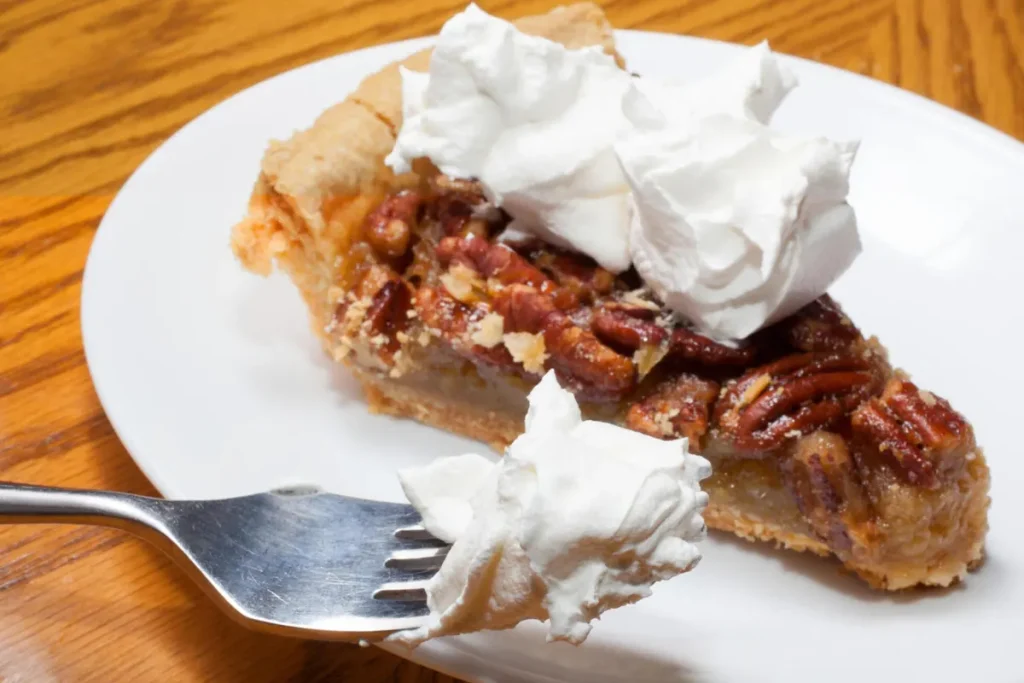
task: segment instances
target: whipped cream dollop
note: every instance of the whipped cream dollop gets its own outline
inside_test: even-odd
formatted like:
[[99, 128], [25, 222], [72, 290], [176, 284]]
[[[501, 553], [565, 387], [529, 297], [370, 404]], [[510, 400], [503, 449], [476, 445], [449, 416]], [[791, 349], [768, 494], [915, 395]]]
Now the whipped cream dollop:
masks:
[[651, 594], [651, 585], [694, 568], [701, 556], [695, 544], [707, 533], [701, 514], [709, 500], [698, 484], [711, 473], [707, 460], [688, 453], [686, 440], [664, 441], [606, 423], [583, 420], [573, 395], [560, 387], [552, 371], [531, 391], [525, 431], [496, 463], [474, 454], [443, 458], [425, 467], [400, 472], [402, 486], [411, 503], [421, 512], [427, 530], [453, 545], [442, 566], [426, 587], [430, 616], [422, 628], [396, 633], [391, 639], [414, 646], [430, 638], [487, 629], [507, 629], [526, 619], [550, 620], [548, 639], [582, 643], [591, 630], [590, 622], [605, 611], [637, 601]]
[[613, 272], [625, 271], [631, 264], [627, 244], [629, 189], [611, 146], [624, 123], [621, 102], [631, 79], [600, 46], [572, 51], [553, 41], [521, 33], [514, 26], [471, 5], [443, 25], [426, 74], [402, 69], [403, 122], [395, 146], [385, 162], [396, 172], [408, 172], [414, 159], [427, 157], [447, 176], [478, 179], [489, 198], [512, 216], [511, 233], [530, 233], [559, 246], [585, 253]]
[[855, 217], [845, 198], [857, 144], [793, 136], [769, 128], [770, 118], [797, 81], [763, 43], [744, 52], [736, 61], [706, 78], [682, 86], [629, 75], [598, 47], [576, 50], [527, 34], [471, 5], [442, 28], [427, 73], [402, 71], [404, 121], [387, 163], [397, 172], [409, 170], [414, 159], [427, 157], [446, 175], [479, 180], [490, 199], [513, 217], [506, 237], [531, 235], [587, 255], [614, 273], [634, 266], [643, 280], [668, 306], [704, 333], [722, 340], [739, 339], [790, 314], [824, 293], [861, 252]]
[[846, 201], [857, 144], [787, 135], [771, 129], [766, 122], [796, 82], [763, 45], [753, 48], [721, 74], [688, 86], [676, 86], [640, 79], [633, 82], [622, 103], [630, 123], [615, 148], [632, 190], [629, 244], [632, 261], [642, 279], [666, 305], [708, 335], [721, 339], [740, 339], [791, 314], [823, 294], [851, 264], [861, 249], [854, 212]]

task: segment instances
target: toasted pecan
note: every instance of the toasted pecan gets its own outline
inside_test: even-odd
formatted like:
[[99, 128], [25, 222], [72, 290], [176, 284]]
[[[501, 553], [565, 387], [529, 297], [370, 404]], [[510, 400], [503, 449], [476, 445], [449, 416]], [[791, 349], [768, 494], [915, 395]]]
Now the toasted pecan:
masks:
[[388, 197], [366, 217], [363, 226], [363, 231], [366, 241], [383, 257], [390, 259], [397, 259], [405, 255], [410, 246], [414, 229], [418, 222], [424, 202], [422, 194], [413, 190], [404, 190]]
[[804, 351], [839, 351], [848, 349], [862, 338], [860, 332], [835, 301], [826, 293], [780, 324], [785, 332], [787, 340], [793, 348]]
[[708, 426], [711, 407], [718, 395], [719, 386], [716, 382], [685, 373], [664, 380], [643, 400], [630, 406], [624, 424], [629, 428], [658, 438], [671, 439], [684, 437], [689, 440], [690, 449], [694, 452], [702, 452]]
[[855, 525], [863, 524], [873, 516], [871, 505], [845, 441], [839, 434], [819, 431], [800, 438], [795, 444], [789, 456], [783, 459], [780, 466], [787, 486], [803, 515], [816, 535], [835, 552], [847, 551], [852, 547], [851, 530]]
[[482, 320], [490, 311], [485, 305], [468, 306], [459, 302], [440, 288], [424, 286], [418, 289], [415, 296], [415, 309], [418, 316], [429, 331], [444, 342], [459, 355], [468, 360], [518, 373], [517, 365], [505, 347], [501, 345], [487, 346], [475, 343], [471, 337], [473, 324]]
[[591, 319], [591, 329], [599, 339], [615, 348], [634, 352], [643, 346], [660, 345], [670, 337], [668, 331], [650, 318], [648, 311], [642, 309], [636, 312], [622, 307], [606, 305], [596, 309]]
[[833, 426], [845, 419], [854, 408], [882, 389], [883, 369], [870, 357], [854, 353], [817, 352], [791, 355], [769, 364], [749, 370], [739, 378], [728, 383], [715, 408], [714, 417], [719, 434], [738, 451], [753, 455], [776, 449], [789, 439]]
[[430, 214], [440, 225], [444, 234], [450, 236], [466, 236], [471, 234], [485, 238], [489, 233], [487, 221], [480, 216], [488, 203], [479, 183], [471, 180], [455, 179], [442, 175], [437, 175], [430, 180], [429, 186], [433, 196], [429, 208]]
[[529, 260], [546, 273], [560, 286], [569, 290], [582, 302], [589, 304], [612, 292], [615, 285], [615, 276], [585, 255], [567, 251], [548, 246], [533, 248], [528, 253]]
[[626, 396], [636, 383], [636, 372], [633, 362], [602, 343], [589, 331], [575, 324], [563, 311], [559, 310], [550, 296], [526, 285], [514, 284], [497, 293], [494, 299], [494, 310], [504, 317], [506, 331], [542, 334], [549, 357], [548, 363], [562, 382], [584, 399], [594, 401], [616, 401]]
[[931, 489], [938, 485], [942, 473], [951, 470], [959, 471], [969, 454], [974, 451], [974, 437], [969, 425], [959, 413], [953, 410], [947, 401], [933, 394], [921, 390], [909, 380], [897, 377], [889, 381], [881, 396], [863, 404], [854, 412], [851, 420], [857, 456], [865, 467], [871, 468], [873, 461], [880, 455], [909, 483]]
[[523, 284], [539, 288], [545, 291], [554, 290], [556, 284], [542, 272], [531, 264], [513, 249], [503, 244], [493, 244], [484, 239], [473, 236], [461, 237], [448, 236], [442, 239], [437, 247], [437, 256], [442, 266], [446, 267], [453, 262], [460, 263], [475, 270], [485, 278], [493, 278], [502, 285]]
[[392, 355], [401, 345], [397, 335], [408, 327], [409, 319], [407, 314], [411, 307], [412, 294], [409, 286], [399, 278], [392, 278], [383, 284], [373, 296], [366, 313], [366, 325], [371, 341], [377, 341], [379, 347]]

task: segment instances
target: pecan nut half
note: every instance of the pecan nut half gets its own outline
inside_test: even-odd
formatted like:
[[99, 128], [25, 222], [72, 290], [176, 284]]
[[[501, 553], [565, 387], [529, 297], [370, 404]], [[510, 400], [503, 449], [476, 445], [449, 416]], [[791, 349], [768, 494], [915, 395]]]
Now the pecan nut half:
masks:
[[558, 309], [552, 297], [525, 285], [514, 284], [498, 292], [494, 299], [494, 310], [504, 317], [505, 332], [524, 332], [543, 335], [550, 368], [555, 370], [561, 383], [586, 401], [616, 401], [626, 395], [636, 385], [636, 372], [632, 361], [602, 343], [589, 331], [578, 326], [562, 311]]
[[632, 310], [606, 305], [595, 310], [590, 322], [591, 330], [602, 341], [617, 349], [632, 352], [644, 346], [656, 346], [662, 344], [669, 336], [668, 331], [649, 318], [649, 311], [640, 308], [635, 314]]
[[438, 259], [442, 266], [446, 267], [453, 263], [460, 263], [474, 270], [485, 278], [492, 278], [503, 285], [522, 284], [547, 290], [554, 289], [554, 284], [546, 275], [505, 244], [493, 244], [484, 239], [472, 236], [466, 237], [449, 237], [442, 238], [437, 248]]
[[486, 316], [489, 311], [487, 307], [481, 304], [471, 307], [463, 304], [452, 297], [442, 289], [423, 286], [417, 290], [415, 298], [415, 311], [429, 332], [443, 341], [458, 355], [473, 362], [501, 368], [507, 371], [518, 372], [518, 367], [506, 348], [499, 344], [492, 347], [487, 347], [474, 343], [471, 338], [472, 326]]
[[814, 533], [835, 552], [849, 551], [853, 544], [854, 528], [871, 519], [874, 513], [853, 459], [843, 438], [837, 434], [818, 431], [803, 437], [797, 441], [790, 456], [781, 462], [780, 467], [787, 487]]
[[719, 385], [715, 382], [686, 373], [662, 381], [651, 394], [638, 403], [633, 404], [627, 413], [625, 424], [627, 428], [662, 439], [688, 438], [691, 451], [700, 453], [703, 449], [704, 436], [707, 432], [711, 407], [719, 392]]
[[855, 354], [819, 352], [792, 355], [749, 371], [737, 379], [729, 382], [715, 407], [714, 420], [720, 436], [737, 451], [749, 455], [757, 455], [777, 448], [787, 440], [820, 429], [827, 429], [842, 423], [855, 407], [881, 390], [883, 380], [881, 368], [873, 357]]
[[359, 333], [365, 324], [367, 311], [377, 293], [391, 280], [400, 280], [399, 276], [389, 267], [366, 259], [358, 269], [354, 270], [343, 288], [348, 290], [344, 297], [339, 301], [335, 309], [331, 327], [340, 330], [343, 334], [352, 335]]
[[909, 380], [898, 377], [890, 380], [881, 396], [863, 404], [854, 412], [851, 422], [856, 457], [866, 470], [879, 458], [883, 458], [908, 483], [926, 488], [935, 488], [944, 474], [961, 468], [975, 449], [973, 432], [962, 416], [951, 408], [946, 400], [920, 389]]
[[465, 236], [471, 234], [486, 237], [489, 232], [488, 222], [478, 216], [488, 204], [479, 182], [462, 179], [455, 179], [442, 175], [437, 175], [430, 179], [430, 188], [434, 195], [430, 209], [432, 216], [440, 225], [444, 234], [451, 236]]
[[418, 224], [419, 218], [424, 202], [423, 195], [413, 190], [404, 190], [386, 198], [365, 219], [363, 229], [365, 238], [378, 254], [389, 259], [397, 259], [405, 255], [410, 246], [414, 227]]
[[717, 342], [692, 330], [681, 327], [673, 329], [669, 344], [669, 356], [707, 366], [747, 366], [754, 360], [756, 353], [756, 347], [749, 345], [732, 347]]
[[613, 274], [599, 265], [587, 256], [550, 247], [541, 247], [529, 251], [528, 258], [556, 281], [558, 285], [572, 291], [582, 302], [591, 303], [600, 297], [611, 293], [615, 284], [615, 278]]
[[580, 300], [571, 290], [561, 287], [512, 248], [504, 244], [495, 244], [474, 236], [446, 237], [437, 246], [437, 257], [442, 266], [446, 267], [452, 263], [459, 263], [472, 269], [498, 288], [516, 284], [527, 285], [550, 297], [558, 309], [566, 311], [577, 309]]
[[833, 299], [826, 294], [806, 306], [780, 325], [785, 332], [786, 340], [793, 348], [804, 351], [838, 351], [848, 349], [862, 338], [861, 333]]
[[399, 334], [407, 329], [409, 321], [408, 313], [412, 306], [411, 288], [390, 268], [379, 264], [370, 264], [361, 274], [360, 279], [335, 309], [332, 326], [339, 329], [343, 334], [365, 336], [376, 350], [381, 360], [390, 365], [394, 360], [394, 355], [401, 346]]
[[373, 296], [366, 313], [366, 326], [372, 343], [389, 354], [394, 354], [401, 346], [398, 336], [398, 332], [404, 332], [409, 322], [408, 312], [411, 308], [412, 293], [408, 285], [397, 277], [388, 280]]
[[749, 345], [733, 347], [722, 344], [686, 328], [676, 327], [670, 331], [653, 319], [654, 313], [646, 308], [609, 303], [596, 310], [591, 319], [591, 328], [601, 340], [617, 349], [625, 351], [635, 351], [644, 346], [659, 345], [666, 342], [666, 357], [701, 366], [745, 366], [752, 362], [756, 354], [756, 347]]

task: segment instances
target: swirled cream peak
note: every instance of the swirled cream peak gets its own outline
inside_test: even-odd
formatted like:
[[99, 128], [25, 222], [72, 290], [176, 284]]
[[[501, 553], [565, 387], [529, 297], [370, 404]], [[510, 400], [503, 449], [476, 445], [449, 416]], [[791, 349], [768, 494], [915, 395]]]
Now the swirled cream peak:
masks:
[[591, 631], [591, 621], [605, 611], [648, 597], [651, 585], [689, 570], [701, 559], [695, 543], [706, 534], [701, 514], [708, 501], [698, 484], [711, 473], [706, 459], [688, 453], [686, 440], [667, 442], [605, 423], [582, 420], [576, 400], [549, 372], [531, 393], [525, 431], [497, 464], [473, 454], [441, 459], [425, 467], [400, 472], [402, 487], [432, 533], [454, 545], [427, 589], [430, 616], [422, 628], [393, 635], [392, 639], [414, 646], [430, 638], [485, 629], [506, 629], [526, 619], [550, 620], [549, 639], [581, 643]]
[[[655, 112], [673, 117], [673, 123], [681, 124], [710, 115], [721, 115], [739, 119], [755, 120], [767, 125], [775, 111], [787, 95], [797, 84], [795, 76], [780, 64], [765, 41], [744, 51], [740, 56], [706, 77], [686, 84], [673, 84], [649, 78], [633, 79], [628, 94], [634, 90], [643, 94]], [[635, 118], [641, 113], [633, 105], [627, 128], [636, 124]]]
[[623, 102], [630, 125], [615, 147], [630, 185], [632, 215], [629, 241], [632, 261], [640, 276], [666, 304], [705, 333], [721, 339], [742, 339], [764, 326], [788, 316], [824, 293], [861, 251], [854, 212], [846, 202], [849, 173], [858, 145], [819, 138], [794, 137], [773, 130], [764, 123], [795, 81], [775, 66], [767, 69], [763, 60], [761, 86], [742, 89], [726, 84], [731, 92], [706, 97], [704, 102], [718, 102], [716, 109], [692, 105], [694, 86], [676, 87], [641, 81], [633, 83]]
[[501, 205], [513, 218], [512, 231], [531, 233], [554, 244], [585, 253], [615, 273], [629, 268], [627, 199], [628, 188], [611, 145], [624, 124], [621, 102], [630, 78], [600, 47], [571, 50], [553, 41], [520, 33], [514, 26], [471, 5], [443, 25], [426, 74], [403, 69], [403, 123], [394, 148], [385, 162], [397, 172], [408, 171], [413, 160], [426, 156], [447, 176], [478, 179], [493, 202]]
[[402, 71], [404, 122], [387, 163], [398, 172], [409, 169], [412, 160], [426, 156], [448, 176], [479, 179], [488, 195], [513, 217], [508, 235], [532, 234], [554, 244], [587, 254], [614, 273], [632, 266], [665, 304], [706, 334], [722, 339], [741, 339], [816, 299], [848, 268], [860, 250], [855, 217], [847, 202], [848, 179], [857, 144], [787, 135], [768, 127], [771, 116], [797, 81], [763, 43], [742, 53], [737, 60], [706, 78], [680, 86], [628, 75], [598, 48], [571, 50], [551, 41], [529, 36], [471, 5], [442, 28], [427, 74]]

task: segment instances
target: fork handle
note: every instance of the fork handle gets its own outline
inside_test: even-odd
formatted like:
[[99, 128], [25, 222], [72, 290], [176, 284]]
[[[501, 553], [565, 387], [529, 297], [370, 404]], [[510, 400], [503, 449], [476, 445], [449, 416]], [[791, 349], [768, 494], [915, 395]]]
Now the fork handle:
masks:
[[156, 509], [163, 501], [152, 498], [108, 491], [59, 488], [4, 482], [0, 482], [0, 524], [46, 523], [50, 524], [59, 523], [107, 526], [137, 532], [144, 530], [162, 532]]
[[31, 523], [56, 524], [77, 524], [110, 527], [129, 532], [163, 551], [182, 567], [191, 578], [231, 615], [235, 616], [237, 608], [227, 602], [202, 571], [197, 569], [193, 560], [175, 541], [164, 520], [165, 516], [172, 515], [176, 507], [176, 502], [118, 492], [50, 487], [4, 482], [0, 482], [0, 525]]

